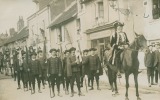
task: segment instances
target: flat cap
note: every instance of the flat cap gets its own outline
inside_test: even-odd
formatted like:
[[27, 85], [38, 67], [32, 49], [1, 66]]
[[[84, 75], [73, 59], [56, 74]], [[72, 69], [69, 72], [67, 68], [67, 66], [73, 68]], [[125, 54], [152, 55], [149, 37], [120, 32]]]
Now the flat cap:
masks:
[[37, 55], [36, 52], [33, 52], [32, 51], [31, 56], [35, 55], [36, 56]]
[[71, 53], [71, 51], [74, 51], [76, 50], [76, 48], [72, 47], [69, 49]]
[[40, 50], [36, 53], [42, 53], [42, 50]]
[[89, 51], [96, 51], [98, 49], [94, 48], [90, 48]]
[[51, 48], [49, 52], [52, 53], [54, 51], [58, 52], [57, 51], [57, 50], [53, 48], [52, 49]]
[[56, 52], [60, 52], [60, 48], [59, 50], [58, 48]]
[[64, 53], [65, 54], [68, 52], [70, 52], [70, 50], [65, 50]]
[[86, 49], [82, 51], [84, 52], [82, 53], [87, 52], [90, 50]]

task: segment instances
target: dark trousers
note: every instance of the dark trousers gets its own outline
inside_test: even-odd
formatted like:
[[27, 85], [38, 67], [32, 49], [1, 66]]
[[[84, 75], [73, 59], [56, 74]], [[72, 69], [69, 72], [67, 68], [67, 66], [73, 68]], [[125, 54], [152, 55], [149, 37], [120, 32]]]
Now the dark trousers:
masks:
[[97, 87], [99, 87], [99, 76], [96, 72], [96, 70], [91, 70], [90, 75], [91, 73], [90, 79], [91, 77], [91, 85], [93, 89], [93, 87], [94, 77], [96, 79]]
[[23, 73], [23, 71], [17, 71], [17, 77], [18, 87], [20, 87], [20, 81], [22, 81], [24, 85]]
[[32, 74], [31, 77], [31, 81], [34, 92], [35, 90], [35, 80], [37, 80], [38, 84], [38, 88], [40, 91], [40, 83], [41, 83], [40, 79], [39, 74]]
[[62, 74], [61, 78], [60, 76], [61, 82], [63, 85], [63, 89], [65, 89], [65, 78], [63, 74]]
[[66, 77], [68, 76], [65, 77], [66, 81], [66, 89], [68, 92], [69, 87], [69, 83], [71, 88], [71, 86], [72, 77], [71, 76], [69, 77], [70, 76]]
[[28, 88], [29, 76], [29, 72], [28, 71], [24, 71], [23, 76], [24, 78], [24, 82], [25, 88]]
[[60, 92], [60, 76], [59, 78], [58, 74], [51, 74], [50, 78], [51, 82], [52, 90], [54, 94], [54, 88], [56, 82], [58, 92]]
[[158, 71], [159, 70], [155, 69], [155, 74], [154, 72], [155, 79], [155, 83], [158, 83]]
[[73, 91], [74, 88], [74, 83], [76, 80], [78, 90], [80, 93], [80, 72], [73, 72], [72, 74], [71, 87], [71, 91], [73, 94], [74, 90]]
[[47, 79], [47, 71], [48, 70], [44, 69], [42, 71], [42, 77], [41, 78], [43, 86], [44, 86]]
[[[147, 73], [148, 79], [148, 83], [153, 83], [154, 71], [154, 67], [147, 67]], [[150, 79], [151, 79], [151, 80], [150, 81]]]

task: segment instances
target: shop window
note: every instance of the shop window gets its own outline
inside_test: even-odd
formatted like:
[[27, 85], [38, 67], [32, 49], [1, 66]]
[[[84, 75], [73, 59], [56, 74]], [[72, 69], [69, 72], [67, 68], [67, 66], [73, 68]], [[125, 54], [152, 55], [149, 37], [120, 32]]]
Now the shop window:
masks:
[[97, 47], [97, 40], [92, 40], [91, 43], [91, 47], [95, 47], [93, 48]]
[[160, 0], [153, 0], [152, 6], [153, 6], [152, 12], [153, 18], [154, 19], [159, 19], [160, 17]]

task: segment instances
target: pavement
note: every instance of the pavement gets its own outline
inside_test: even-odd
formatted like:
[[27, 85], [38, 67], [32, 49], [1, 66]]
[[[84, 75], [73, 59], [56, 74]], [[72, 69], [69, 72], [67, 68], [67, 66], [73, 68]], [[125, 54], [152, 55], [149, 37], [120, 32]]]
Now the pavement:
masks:
[[[24, 90], [23, 89], [17, 90], [17, 83], [11, 76], [7, 76], [0, 74], [0, 100], [91, 100], [89, 99], [95, 100], [99, 100], [99, 99], [103, 100], [107, 99], [108, 100], [125, 100], [125, 82], [124, 75], [122, 75], [122, 77], [120, 80], [121, 84], [119, 83], [119, 79], [118, 81], [118, 85], [119, 95], [113, 96], [112, 97], [113, 92], [110, 90], [109, 89], [109, 85], [107, 76], [105, 74], [101, 76], [100, 77], [100, 85], [101, 91], [96, 90], [96, 85], [95, 87], [94, 85], [95, 90], [86, 92], [85, 88], [82, 88], [82, 92], [86, 95], [79, 97], [76, 93], [74, 97], [70, 97], [70, 95], [65, 95], [65, 90], [64, 92], [61, 85], [61, 95], [62, 93], [63, 97], [58, 97], [56, 91], [56, 97], [51, 99], [49, 94], [50, 94], [48, 85], [47, 84], [46, 89], [42, 89], [42, 93], [38, 93], [37, 86], [36, 84], [36, 93], [32, 95], [31, 96], [31, 91], [24, 92]], [[147, 76], [145, 75], [145, 71], [141, 73], [138, 78], [139, 82], [139, 93], [142, 100], [160, 100], [160, 87], [157, 85], [151, 86], [153, 87], [148, 87], [147, 80]], [[129, 98], [131, 100], [136, 100], [134, 84], [133, 75], [131, 75], [130, 78]], [[76, 85], [75, 87], [75, 91], [77, 91]]]

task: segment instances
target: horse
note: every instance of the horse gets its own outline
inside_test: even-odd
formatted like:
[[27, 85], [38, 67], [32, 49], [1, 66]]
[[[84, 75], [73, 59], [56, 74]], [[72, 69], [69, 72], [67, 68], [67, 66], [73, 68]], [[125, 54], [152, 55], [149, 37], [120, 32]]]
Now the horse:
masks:
[[146, 45], [143, 40], [145, 39], [143, 35], [138, 35], [135, 33], [136, 36], [133, 42], [129, 47], [129, 48], [124, 50], [121, 54], [120, 56], [121, 60], [122, 67], [124, 71], [125, 75], [126, 85], [126, 89], [125, 98], [126, 96], [125, 100], [129, 100], [128, 95], [129, 81], [129, 77], [132, 73], [134, 76], [134, 77], [136, 92], [137, 100], [141, 100], [140, 96], [139, 98], [138, 84], [138, 80], [139, 68], [138, 53], [141, 48], [146, 46]]

